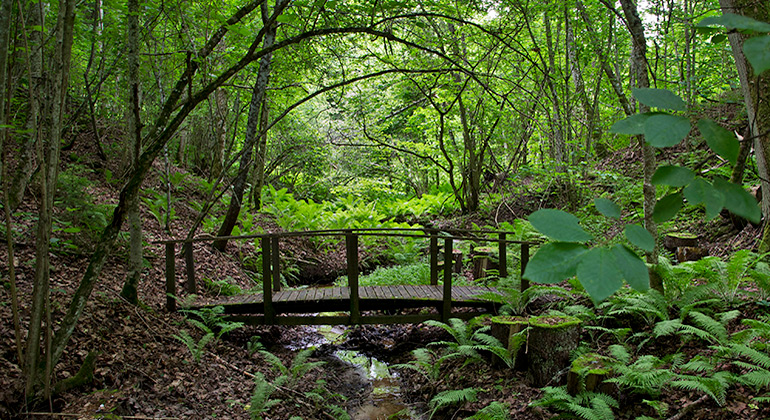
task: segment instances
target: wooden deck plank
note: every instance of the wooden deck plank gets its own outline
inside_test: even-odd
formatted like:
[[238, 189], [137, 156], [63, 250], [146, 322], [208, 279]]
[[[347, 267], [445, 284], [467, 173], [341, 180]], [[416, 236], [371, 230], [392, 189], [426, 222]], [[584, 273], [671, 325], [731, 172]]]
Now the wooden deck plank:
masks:
[[[290, 315], [278, 316], [274, 322], [281, 324], [285, 322], [296, 323], [307, 323], [303, 317], [318, 318], [309, 315], [320, 312], [345, 310], [342, 301], [350, 297], [349, 289], [345, 287], [326, 287], [324, 288], [302, 288], [279, 291], [273, 294], [273, 302], [281, 305], [280, 313]], [[361, 299], [374, 301], [370, 307], [374, 310], [407, 308], [434, 307], [443, 300], [443, 285], [433, 286], [425, 285], [362, 286], [359, 290]], [[240, 316], [264, 319], [262, 315], [262, 293], [225, 297], [208, 300], [199, 299], [193, 308], [210, 307], [221, 305], [225, 307], [226, 313]], [[482, 286], [455, 286], [452, 291], [453, 305], [475, 307], [480, 311], [487, 311], [493, 306], [484, 304], [477, 296], [484, 293], [501, 293], [494, 288]], [[377, 315], [373, 317], [369, 316], [365, 322], [362, 317], [361, 323], [392, 323], [409, 322], [418, 318], [403, 317], [384, 315]], [[306, 321], [310, 323], [338, 322], [347, 323], [347, 321], [328, 320], [322, 317], [315, 321]], [[307, 314], [296, 319], [288, 320], [291, 314]], [[468, 317], [477, 312], [467, 312]], [[283, 322], [277, 318], [287, 318]]]

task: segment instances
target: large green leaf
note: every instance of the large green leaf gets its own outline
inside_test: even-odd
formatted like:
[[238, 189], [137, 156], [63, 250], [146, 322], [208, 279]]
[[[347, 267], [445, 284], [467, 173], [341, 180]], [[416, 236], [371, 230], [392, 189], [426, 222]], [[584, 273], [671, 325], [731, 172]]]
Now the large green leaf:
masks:
[[740, 146], [736, 136], [713, 121], [708, 119], [701, 119], [697, 124], [709, 147], [718, 155], [729, 161], [734, 166], [738, 157]]
[[727, 181], [721, 178], [716, 178], [713, 183], [714, 187], [722, 193], [725, 197], [724, 207], [733, 213], [755, 223], [759, 223], [762, 215], [756, 199], [739, 185]]
[[612, 247], [611, 250], [616, 260], [617, 265], [623, 275], [626, 282], [638, 291], [645, 291], [649, 289], [649, 272], [645, 263], [638, 255], [625, 246], [619, 244]]
[[691, 127], [688, 119], [683, 117], [662, 113], [650, 116], [644, 123], [644, 130], [645, 140], [652, 146], [660, 148], [674, 146], [681, 142], [687, 135], [690, 131]]
[[605, 216], [611, 218], [616, 218], [616, 219], [621, 217], [621, 208], [615, 203], [607, 199], [601, 198], [595, 198], [594, 203], [598, 211]]
[[681, 193], [674, 193], [676, 194], [671, 194], [660, 199], [655, 205], [653, 213], [653, 219], [657, 224], [672, 219], [683, 206], [683, 197]]
[[577, 266], [583, 255], [589, 250], [586, 246], [575, 243], [556, 242], [543, 245], [528, 263], [523, 277], [537, 283], [557, 283], [563, 281], [576, 275]]
[[725, 199], [724, 195], [707, 181], [702, 178], [697, 178], [684, 189], [684, 195], [690, 204], [695, 205], [704, 204], [706, 211], [706, 218], [710, 220], [718, 215], [724, 205]]
[[637, 224], [627, 224], [624, 230], [624, 233], [627, 239], [634, 245], [646, 251], [651, 252], [653, 251], [655, 244], [655, 240], [648, 230]]
[[644, 134], [644, 123], [652, 114], [647, 113], [643, 114], [634, 114], [622, 120], [616, 122], [610, 127], [610, 132], [618, 134], [633, 135], [640, 135]]
[[582, 257], [577, 269], [577, 276], [581, 284], [594, 302], [599, 302], [610, 296], [622, 286], [623, 282], [623, 276], [618, 266], [614, 255], [608, 248], [593, 248]]
[[770, 36], [761, 36], [745, 40], [743, 45], [744, 53], [747, 59], [751, 64], [754, 70], [755, 74], [759, 75], [770, 68]]
[[726, 13], [721, 16], [708, 17], [700, 21], [697, 25], [699, 27], [703, 27], [711, 25], [720, 25], [729, 28], [759, 32], [770, 32], [770, 23], [763, 22], [741, 15], [729, 13]]
[[557, 241], [568, 242], [586, 242], [591, 240], [592, 236], [585, 231], [579, 224], [577, 217], [566, 212], [554, 209], [543, 209], [532, 213], [529, 217], [529, 221], [538, 231], [552, 239]]
[[694, 172], [687, 168], [676, 166], [660, 166], [653, 175], [650, 182], [654, 185], [666, 185], [676, 187], [682, 187], [688, 185], [695, 177]]
[[686, 104], [680, 97], [669, 90], [665, 89], [645, 88], [635, 88], [633, 91], [633, 96], [642, 103], [652, 108], [658, 108], [679, 111], [684, 111], [686, 108]]

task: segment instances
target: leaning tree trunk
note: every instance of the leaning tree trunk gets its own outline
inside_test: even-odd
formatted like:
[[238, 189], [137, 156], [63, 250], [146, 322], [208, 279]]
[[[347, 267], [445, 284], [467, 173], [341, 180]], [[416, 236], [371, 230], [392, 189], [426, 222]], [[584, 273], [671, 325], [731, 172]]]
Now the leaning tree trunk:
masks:
[[[770, 155], [770, 121], [767, 117], [770, 113], [770, 74], [757, 75], [750, 66], [743, 52], [743, 42], [746, 37], [735, 31], [731, 31], [728, 35], [737, 69], [748, 117], [750, 138], [753, 139], [758, 172], [762, 187], [762, 213], [765, 219], [762, 237], [759, 244], [759, 250], [763, 253], [770, 251], [770, 204], [770, 171], [768, 167], [768, 159]], [[719, 0], [723, 13], [737, 13], [761, 21], [770, 21], [770, 7], [767, 2], [756, 0]]]
[[[631, 0], [621, 0], [621, 5], [632, 37], [631, 72], [634, 79], [634, 85], [638, 88], [646, 88], [650, 87], [647, 71], [648, 65], [646, 55], [646, 42], [643, 25], [639, 17], [635, 3]], [[653, 147], [646, 143], [640, 135], [638, 139], [643, 153], [643, 192], [644, 226], [653, 237], [657, 237], [657, 226], [653, 219], [653, 212], [656, 201], [656, 191], [651, 179], [656, 169], [657, 164]], [[661, 277], [654, 270], [650, 270], [650, 286], [663, 294], [664, 290]], [[654, 250], [646, 253], [647, 263], [655, 265], [657, 260], [658, 247], [656, 243]], [[639, 102], [639, 110], [643, 113], [649, 111], [649, 107]]]
[[[129, 101], [128, 105], [128, 139], [132, 149], [132, 164], [136, 165], [141, 154], [141, 123], [139, 103], [139, 64], [138, 60], [139, 46], [139, 29], [138, 18], [140, 9], [138, 0], [128, 0], [128, 21], [127, 30]], [[139, 304], [137, 289], [143, 265], [142, 224], [140, 215], [139, 196], [137, 194], [129, 204], [127, 217], [129, 226], [129, 250], [128, 273], [122, 289], [120, 295], [133, 304]]]
[[[239, 167], [239, 171], [233, 184], [233, 191], [227, 213], [216, 236], [223, 237], [230, 235], [237, 221], [242, 205], [243, 196], [252, 158], [252, 151], [257, 138], [257, 129], [260, 119], [260, 108], [264, 100], [270, 73], [272, 54], [267, 54], [261, 58], [256, 82], [253, 88], [242, 154]], [[272, 47], [275, 41], [277, 24], [269, 26], [264, 39], [263, 48], [267, 49]], [[224, 252], [228, 240], [218, 240], [213, 242], [213, 248]], [[262, 8], [263, 23], [268, 20], [267, 6], [264, 2]], [[276, 5], [276, 9], [282, 8], [289, 0], [279, 0]]]

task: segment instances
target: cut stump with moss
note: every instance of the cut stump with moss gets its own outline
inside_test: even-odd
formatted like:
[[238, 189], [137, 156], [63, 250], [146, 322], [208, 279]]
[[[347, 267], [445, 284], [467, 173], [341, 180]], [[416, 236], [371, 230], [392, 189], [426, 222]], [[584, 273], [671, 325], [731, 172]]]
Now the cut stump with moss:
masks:
[[563, 381], [556, 376], [570, 364], [570, 353], [577, 348], [581, 330], [581, 320], [575, 317], [565, 316], [540, 316], [530, 318], [529, 323], [530, 328], [527, 345], [528, 377], [531, 384], [536, 387], [542, 387], [548, 385], [556, 386]]
[[687, 232], [670, 232], [665, 235], [663, 239], [663, 243], [664, 247], [670, 251], [673, 251], [680, 247], [698, 247], [698, 236], [694, 234]]
[[617, 396], [617, 386], [613, 384], [604, 381], [613, 375], [612, 364], [617, 362], [615, 359], [595, 353], [586, 353], [573, 361], [572, 365], [567, 377], [567, 391], [572, 395], [576, 395], [581, 392], [599, 392], [614, 396]]
[[[529, 326], [529, 318], [522, 316], [496, 316], [490, 318], [491, 324], [490, 334], [501, 342], [515, 360], [514, 369], [523, 370], [526, 368], [526, 358], [524, 342], [526, 338], [519, 334]], [[492, 362], [497, 366], [504, 364], [499, 358], [495, 357]]]

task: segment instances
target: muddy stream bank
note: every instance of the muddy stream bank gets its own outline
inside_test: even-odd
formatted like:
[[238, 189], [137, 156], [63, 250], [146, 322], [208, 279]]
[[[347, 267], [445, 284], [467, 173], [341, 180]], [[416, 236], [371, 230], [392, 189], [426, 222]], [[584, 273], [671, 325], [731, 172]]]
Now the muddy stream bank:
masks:
[[427, 417], [425, 403], [418, 401], [410, 401], [397, 371], [391, 365], [410, 361], [412, 350], [441, 338], [441, 333], [423, 326], [399, 325], [395, 326], [359, 326], [355, 327], [333, 326], [302, 326], [283, 331], [281, 343], [271, 348], [272, 352], [293, 352], [312, 347], [316, 348], [313, 357], [327, 362], [322, 367], [330, 391], [343, 395], [346, 399], [346, 409], [353, 420], [419, 420]]

